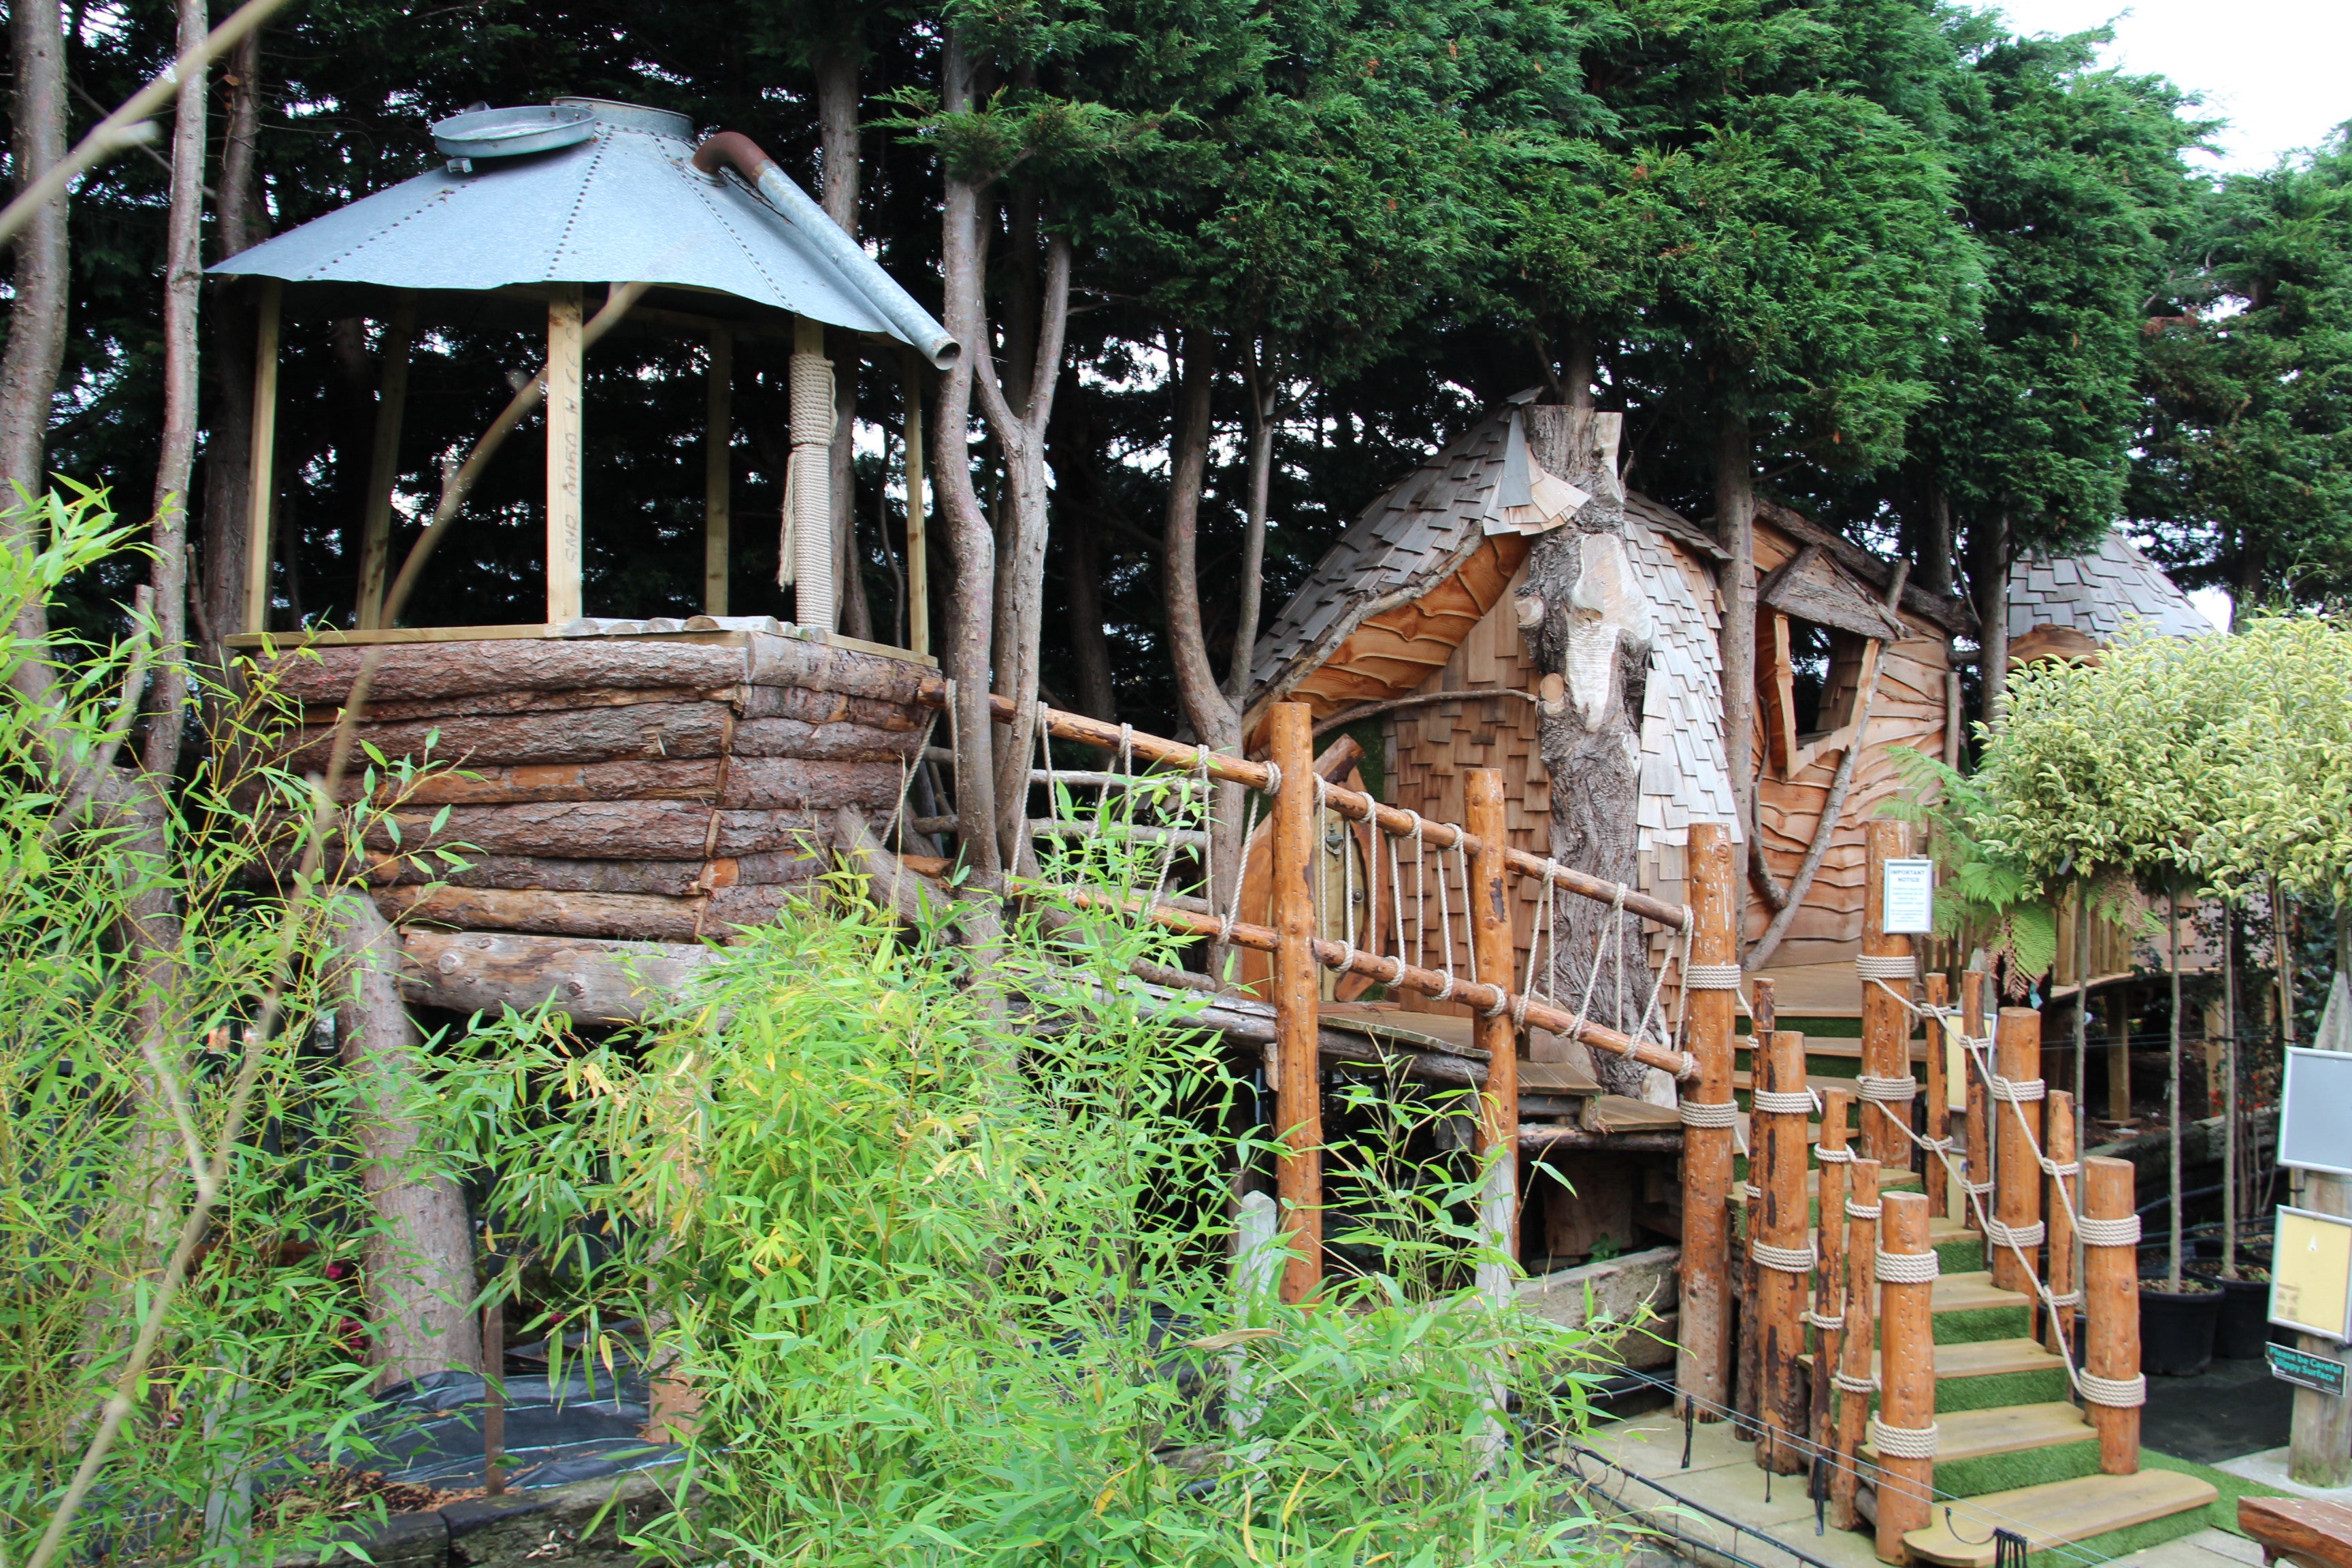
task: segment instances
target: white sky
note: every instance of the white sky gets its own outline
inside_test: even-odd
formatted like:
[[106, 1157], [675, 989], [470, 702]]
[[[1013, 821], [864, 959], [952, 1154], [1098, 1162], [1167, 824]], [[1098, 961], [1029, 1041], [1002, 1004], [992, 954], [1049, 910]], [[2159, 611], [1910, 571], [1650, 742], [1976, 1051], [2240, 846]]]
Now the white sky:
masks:
[[2352, 2], [2333, 0], [2007, 0], [2000, 5], [2020, 32], [2067, 34], [2114, 21], [2116, 39], [2105, 55], [2106, 62], [2137, 73], [2159, 73], [2204, 96], [2207, 112], [2232, 122], [2217, 135], [2219, 168], [2252, 170], [2266, 167], [2287, 151], [2316, 145], [2334, 127], [2352, 118]]

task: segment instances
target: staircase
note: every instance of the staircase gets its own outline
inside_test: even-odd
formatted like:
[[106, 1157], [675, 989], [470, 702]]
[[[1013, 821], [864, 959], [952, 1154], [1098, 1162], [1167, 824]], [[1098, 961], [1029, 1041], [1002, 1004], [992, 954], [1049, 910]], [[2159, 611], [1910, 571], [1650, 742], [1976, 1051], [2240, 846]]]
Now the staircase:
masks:
[[[1928, 1524], [1901, 1537], [1908, 1561], [1962, 1568], [1994, 1568], [1997, 1527], [2022, 1537], [2027, 1554], [2050, 1553], [2051, 1566], [2118, 1556], [2205, 1529], [2218, 1490], [2199, 1477], [2162, 1469], [2102, 1474], [2098, 1436], [2070, 1390], [2064, 1361], [2035, 1334], [2039, 1320], [2033, 1297], [1993, 1284], [1982, 1237], [1958, 1221], [1937, 1215], [1929, 1224], [1928, 1241], [1941, 1269], [1931, 1289], [1935, 1420], [1940, 1429], [1931, 1474], [1937, 1496]], [[1865, 1441], [1857, 1508], [1874, 1523], [1876, 1498], [1867, 1478], [1876, 1477], [1881, 1456]], [[1807, 1172], [1811, 1239], [1819, 1247], [1820, 1171]], [[1916, 1173], [1888, 1172], [1882, 1191], [1919, 1190]], [[1744, 1188], [1734, 1187], [1735, 1236], [1748, 1233]], [[1819, 1148], [1817, 1121], [1809, 1128], [1808, 1149]], [[1873, 1373], [1882, 1372], [1879, 1351], [1874, 1350]], [[1812, 1354], [1801, 1358], [1810, 1380]]]

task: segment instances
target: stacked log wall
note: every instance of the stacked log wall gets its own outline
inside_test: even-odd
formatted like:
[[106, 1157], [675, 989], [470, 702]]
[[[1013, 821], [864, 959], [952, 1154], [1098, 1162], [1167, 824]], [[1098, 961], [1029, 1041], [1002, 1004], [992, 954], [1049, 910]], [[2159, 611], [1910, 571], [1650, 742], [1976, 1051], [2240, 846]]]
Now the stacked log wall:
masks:
[[[378, 907], [410, 931], [497, 931], [607, 941], [716, 942], [773, 918], [787, 900], [824, 869], [836, 810], [853, 806], [879, 822], [895, 811], [936, 710], [922, 699], [938, 676], [921, 664], [751, 630], [622, 637], [415, 642], [384, 647], [360, 738], [386, 758], [432, 765], [407, 784], [379, 769], [363, 852]], [[324, 769], [337, 718], [368, 649], [339, 644], [278, 654], [268, 667], [301, 717], [280, 758], [298, 772]], [[368, 781], [356, 773], [345, 782], [344, 804], [356, 804]]]

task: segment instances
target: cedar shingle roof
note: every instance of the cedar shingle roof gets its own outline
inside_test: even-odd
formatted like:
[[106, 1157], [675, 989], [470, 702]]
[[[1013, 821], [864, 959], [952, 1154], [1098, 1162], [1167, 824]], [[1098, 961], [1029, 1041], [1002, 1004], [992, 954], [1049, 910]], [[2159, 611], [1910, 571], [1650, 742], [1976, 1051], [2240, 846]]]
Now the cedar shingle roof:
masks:
[[2120, 529], [2111, 529], [2093, 552], [2059, 559], [2036, 552], [2015, 562], [2009, 579], [2008, 636], [2013, 640], [2043, 626], [2077, 630], [2101, 645], [2113, 642], [2135, 617], [2164, 636], [2189, 637], [2210, 634], [2218, 629]]

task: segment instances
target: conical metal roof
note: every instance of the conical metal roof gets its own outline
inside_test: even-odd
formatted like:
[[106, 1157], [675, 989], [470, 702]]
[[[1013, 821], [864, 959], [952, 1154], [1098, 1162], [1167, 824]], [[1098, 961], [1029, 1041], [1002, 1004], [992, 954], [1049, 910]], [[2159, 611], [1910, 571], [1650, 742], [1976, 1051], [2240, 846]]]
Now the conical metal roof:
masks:
[[956, 353], [945, 331], [788, 180], [789, 217], [730, 171], [709, 176], [693, 168], [693, 125], [684, 115], [593, 100], [561, 99], [593, 110], [593, 133], [572, 145], [522, 156], [478, 159], [467, 173], [462, 159], [355, 202], [214, 265], [212, 274], [275, 277], [289, 285], [288, 306], [335, 309], [342, 297], [368, 288], [417, 290], [439, 318], [475, 319], [496, 310], [448, 297], [560, 282], [664, 285], [650, 300], [719, 317], [751, 315], [740, 304], [784, 311], [909, 343], [939, 363]]

